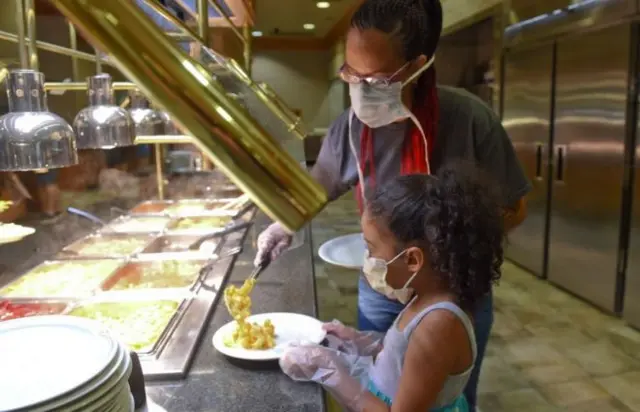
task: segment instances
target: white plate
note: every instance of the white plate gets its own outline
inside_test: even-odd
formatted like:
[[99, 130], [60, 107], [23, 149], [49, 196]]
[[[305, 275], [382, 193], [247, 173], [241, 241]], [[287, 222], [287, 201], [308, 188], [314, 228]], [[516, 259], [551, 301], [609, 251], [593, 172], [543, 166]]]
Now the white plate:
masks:
[[33, 411], [33, 406], [46, 402], [75, 390], [101, 374], [112, 362], [116, 355], [118, 346], [105, 329], [95, 322], [66, 316], [42, 316], [5, 321], [0, 324], [0, 363], [2, 371], [0, 375], [0, 385], [3, 395], [0, 399], [0, 410], [12, 410], [16, 408], [28, 408]]
[[239, 359], [259, 361], [278, 360], [286, 347], [291, 343], [300, 342], [320, 344], [324, 339], [327, 334], [322, 327], [322, 322], [312, 317], [305, 315], [293, 313], [268, 313], [253, 315], [248, 318], [250, 322], [256, 322], [262, 324], [265, 320], [269, 319], [274, 326], [276, 337], [276, 346], [268, 350], [249, 350], [239, 347], [229, 347], [224, 344], [224, 340], [233, 333], [233, 331], [236, 326], [236, 322], [232, 321], [219, 328], [214, 335], [212, 341], [213, 345], [217, 351], [227, 356]]
[[326, 262], [330, 264], [352, 269], [361, 269], [364, 262], [364, 254], [366, 248], [362, 233], [357, 233], [338, 237], [328, 241], [321, 245], [318, 251], [319, 256]]
[[33, 234], [36, 230], [34, 228], [13, 224], [4, 224], [0, 223], [0, 244], [11, 243], [19, 241], [28, 236]]

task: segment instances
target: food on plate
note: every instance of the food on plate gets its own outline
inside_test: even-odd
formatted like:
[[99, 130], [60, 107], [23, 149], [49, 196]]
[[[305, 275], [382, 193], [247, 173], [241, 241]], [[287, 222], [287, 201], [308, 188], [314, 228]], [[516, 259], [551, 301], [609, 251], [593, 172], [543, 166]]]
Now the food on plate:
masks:
[[67, 305], [60, 303], [14, 303], [7, 301], [0, 301], [0, 322], [13, 319], [35, 316], [50, 315], [59, 314], [63, 312]]
[[13, 202], [11, 201], [6, 201], [0, 200], [0, 212], [3, 212], [9, 209], [13, 204]]
[[11, 297], [71, 297], [88, 295], [98, 288], [101, 282], [117, 269], [120, 263], [116, 261], [106, 261], [62, 262], [46, 263], [37, 267], [9, 285], [0, 290], [0, 296]]
[[225, 339], [225, 345], [229, 347], [239, 346], [245, 349], [252, 349], [259, 350], [270, 349], [275, 346], [275, 329], [273, 324], [267, 318], [262, 325], [247, 320], [251, 313], [251, 301], [250, 294], [255, 284], [255, 279], [247, 279], [241, 287], [237, 289], [233, 284], [226, 288], [224, 292], [224, 298], [225, 304], [229, 312], [236, 322], [236, 327], [230, 336]]
[[127, 233], [152, 232], [159, 232], [163, 231], [169, 222], [169, 218], [157, 217], [133, 217], [131, 218], [121, 219], [107, 226], [107, 231], [111, 230], [111, 231]]
[[110, 279], [106, 282], [105, 289], [112, 290], [145, 289], [162, 288], [182, 288], [191, 285], [198, 276], [203, 263], [196, 261], [186, 261], [174, 260], [172, 261], [159, 261], [139, 263], [132, 263], [124, 267]]
[[106, 237], [90, 239], [87, 243], [79, 245], [75, 252], [82, 255], [103, 256], [126, 256], [134, 253], [145, 245], [148, 241], [148, 239], [135, 238], [113, 239]]
[[92, 303], [80, 306], [71, 311], [69, 315], [97, 320], [107, 327], [116, 338], [133, 350], [141, 352], [147, 352], [151, 351], [176, 312], [179, 305], [177, 301], [164, 300], [162, 301], [127, 302], [108, 302]]
[[177, 223], [173, 228], [175, 230], [182, 230], [205, 229], [211, 229], [211, 230], [222, 227], [231, 221], [231, 216], [213, 216], [211, 217], [202, 217], [188, 218], [180, 219]]

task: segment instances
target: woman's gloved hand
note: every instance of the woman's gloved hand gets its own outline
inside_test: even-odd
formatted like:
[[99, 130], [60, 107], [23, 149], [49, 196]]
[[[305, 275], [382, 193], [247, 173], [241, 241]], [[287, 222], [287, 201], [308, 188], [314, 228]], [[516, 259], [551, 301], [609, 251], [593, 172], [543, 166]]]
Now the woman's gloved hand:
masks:
[[323, 324], [323, 328], [327, 333], [328, 346], [346, 353], [362, 356], [368, 356], [375, 357], [382, 350], [383, 344], [384, 334], [379, 332], [367, 331], [359, 331], [353, 328], [347, 326], [337, 320], [333, 320], [332, 322]]
[[257, 253], [254, 262], [254, 266], [259, 266], [268, 260], [272, 261], [279, 257], [290, 245], [292, 240], [292, 235], [287, 232], [279, 223], [273, 223], [258, 236], [257, 243]]
[[340, 403], [351, 411], [358, 411], [362, 410], [363, 395], [365, 394], [369, 367], [372, 362], [372, 358], [348, 354], [329, 348], [317, 345], [293, 345], [287, 348], [281, 357], [279, 363], [283, 372], [295, 381], [306, 382], [314, 382], [323, 386]]

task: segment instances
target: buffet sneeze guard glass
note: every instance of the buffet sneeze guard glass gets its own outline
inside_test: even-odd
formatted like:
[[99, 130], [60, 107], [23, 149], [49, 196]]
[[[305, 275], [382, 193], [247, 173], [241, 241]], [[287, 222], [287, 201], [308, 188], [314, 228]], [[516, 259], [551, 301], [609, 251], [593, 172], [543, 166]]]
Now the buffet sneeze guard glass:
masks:
[[266, 213], [292, 231], [299, 229], [319, 212], [327, 202], [326, 192], [301, 167], [296, 159], [284, 151], [275, 138], [269, 135], [265, 126], [259, 124], [241, 104], [229, 96], [224, 88], [202, 64], [192, 59], [181, 50], [131, 0], [52, 0], [53, 4], [82, 31], [95, 46], [110, 53], [116, 66], [142, 89], [146, 95], [170, 113], [184, 130], [197, 139], [199, 148], [212, 157], [218, 167]]

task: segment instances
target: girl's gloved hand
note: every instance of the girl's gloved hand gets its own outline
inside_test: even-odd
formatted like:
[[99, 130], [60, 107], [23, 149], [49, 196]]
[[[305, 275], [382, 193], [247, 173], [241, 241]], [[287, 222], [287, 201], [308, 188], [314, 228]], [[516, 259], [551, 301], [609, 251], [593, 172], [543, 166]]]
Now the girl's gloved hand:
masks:
[[374, 357], [382, 350], [383, 344], [384, 334], [378, 332], [368, 331], [360, 331], [342, 324], [339, 320], [334, 320], [323, 325], [323, 329], [327, 332], [327, 336], [328, 346], [343, 352], [361, 356], [369, 356]]
[[258, 236], [257, 243], [257, 253], [254, 260], [254, 266], [258, 267], [266, 261], [269, 260], [273, 261], [283, 253], [290, 246], [292, 239], [292, 235], [287, 232], [279, 223], [273, 223]]
[[360, 411], [363, 396], [366, 390], [366, 383], [368, 379], [368, 370], [373, 358], [347, 354], [330, 348], [317, 345], [293, 345], [287, 348], [281, 357], [279, 363], [283, 372], [295, 381], [306, 382], [315, 382], [321, 385], [332, 394], [335, 399], [351, 411]]

